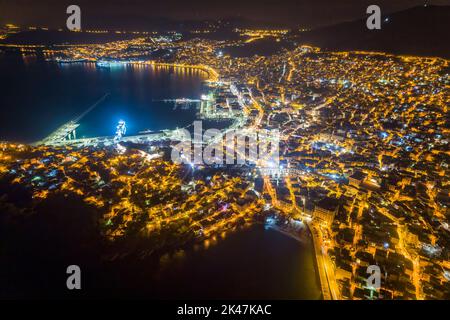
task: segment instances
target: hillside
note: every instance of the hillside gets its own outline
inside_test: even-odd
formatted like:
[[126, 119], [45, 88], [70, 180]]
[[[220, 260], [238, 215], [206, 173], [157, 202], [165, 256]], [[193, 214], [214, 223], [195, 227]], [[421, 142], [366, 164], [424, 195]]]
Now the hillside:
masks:
[[388, 15], [383, 15], [383, 21], [381, 30], [369, 30], [366, 26], [366, 19], [356, 20], [297, 34], [297, 39], [300, 43], [309, 44], [332, 50], [358, 50], [381, 51], [399, 54], [430, 56], [438, 56], [450, 58], [450, 10], [450, 6], [421, 6]]

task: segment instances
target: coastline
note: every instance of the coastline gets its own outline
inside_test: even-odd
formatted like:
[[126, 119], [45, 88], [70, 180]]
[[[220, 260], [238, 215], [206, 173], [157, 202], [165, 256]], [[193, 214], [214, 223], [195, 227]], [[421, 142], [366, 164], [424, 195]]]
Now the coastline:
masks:
[[197, 70], [200, 70], [204, 72], [208, 75], [208, 81], [218, 81], [219, 77], [219, 75], [217, 71], [210, 67], [205, 65], [188, 65], [176, 63], [170, 63], [156, 62], [152, 60], [149, 60], [143, 63], [154, 66], [163, 66], [181, 68], [185, 68]]
[[[332, 295], [329, 289], [328, 280], [328, 276], [326, 273], [324, 265], [323, 257], [320, 252], [320, 248], [317, 243], [317, 240], [314, 235], [308, 222], [305, 226], [305, 231], [309, 232], [311, 236], [311, 243], [313, 247], [314, 253], [314, 258], [315, 262], [314, 264], [316, 273], [316, 277], [321, 291], [323, 300], [335, 300]], [[278, 226], [270, 225], [267, 227], [291, 238], [301, 243], [305, 243], [305, 239], [303, 239], [294, 233], [290, 230], [286, 230]], [[319, 271], [322, 270], [322, 272]]]
[[323, 297], [324, 300], [338, 300], [335, 293], [331, 290], [329, 282], [329, 276], [327, 271], [325, 258], [321, 250], [320, 242], [320, 238], [316, 234], [311, 224], [312, 223], [307, 223], [307, 226], [311, 235], [313, 247], [314, 247], [314, 253], [316, 262], [316, 266], [320, 284]]
[[271, 229], [287, 236], [299, 242], [303, 243], [306, 241], [300, 237], [289, 230], [286, 230], [278, 226], [270, 225], [266, 227], [270, 229]]

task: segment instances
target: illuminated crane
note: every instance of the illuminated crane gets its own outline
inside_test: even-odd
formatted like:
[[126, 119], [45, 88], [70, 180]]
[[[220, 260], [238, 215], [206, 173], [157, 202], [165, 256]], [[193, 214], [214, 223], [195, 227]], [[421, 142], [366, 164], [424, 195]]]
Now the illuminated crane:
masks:
[[114, 140], [119, 140], [125, 135], [126, 131], [126, 125], [125, 121], [121, 120], [118, 123], [117, 128], [116, 126], [116, 131], [115, 135]]

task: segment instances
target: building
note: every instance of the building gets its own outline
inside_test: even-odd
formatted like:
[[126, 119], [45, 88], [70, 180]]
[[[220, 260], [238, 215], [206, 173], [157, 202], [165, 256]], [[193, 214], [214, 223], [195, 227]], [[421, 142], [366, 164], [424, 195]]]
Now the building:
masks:
[[314, 208], [313, 215], [313, 219], [319, 222], [324, 222], [327, 226], [331, 226], [337, 213], [339, 208], [339, 204], [338, 199], [334, 198], [326, 197], [316, 203]]
[[356, 171], [350, 176], [349, 177], [349, 184], [355, 186], [355, 187], [359, 187], [364, 180], [366, 179], [367, 175], [364, 173], [360, 171]]

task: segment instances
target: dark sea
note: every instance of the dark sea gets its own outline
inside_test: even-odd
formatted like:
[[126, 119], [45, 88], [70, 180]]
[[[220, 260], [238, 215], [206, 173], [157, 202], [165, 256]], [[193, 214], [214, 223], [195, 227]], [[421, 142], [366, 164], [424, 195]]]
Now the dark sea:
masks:
[[103, 265], [101, 274], [86, 285], [91, 289], [91, 295], [95, 297], [135, 298], [182, 299], [289, 299], [314, 300], [321, 299], [320, 285], [316, 275], [313, 246], [308, 236], [301, 242], [277, 231], [257, 224], [252, 227], [227, 233], [224, 238], [218, 237], [188, 248], [167, 254], [160, 259], [158, 268], [149, 268], [144, 259], [138, 264], [127, 258], [125, 260]]

